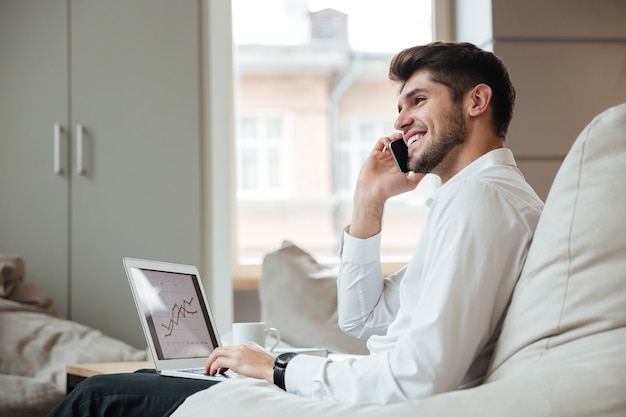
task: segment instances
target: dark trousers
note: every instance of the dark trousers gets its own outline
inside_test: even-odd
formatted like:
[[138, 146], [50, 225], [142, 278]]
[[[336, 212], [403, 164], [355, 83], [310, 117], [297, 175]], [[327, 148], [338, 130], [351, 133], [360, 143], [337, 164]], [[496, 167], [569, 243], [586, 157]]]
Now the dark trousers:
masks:
[[144, 370], [133, 373], [98, 375], [91, 377], [80, 383], [76, 387], [56, 408], [52, 410], [48, 417], [68, 417], [72, 416], [89, 417], [105, 416], [144, 417], [154, 417], [170, 416], [186, 398], [194, 393], [209, 387], [218, 382], [214, 381], [159, 376], [154, 370]]

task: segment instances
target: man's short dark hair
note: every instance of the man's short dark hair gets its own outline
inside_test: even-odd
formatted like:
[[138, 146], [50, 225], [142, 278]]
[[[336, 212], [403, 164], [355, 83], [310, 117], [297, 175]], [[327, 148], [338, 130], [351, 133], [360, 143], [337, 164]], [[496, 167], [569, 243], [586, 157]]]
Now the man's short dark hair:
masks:
[[447, 87], [453, 102], [459, 102], [467, 92], [480, 83], [488, 85], [493, 90], [492, 105], [492, 116], [495, 133], [504, 140], [512, 117], [515, 100], [515, 90], [510, 79], [507, 68], [497, 56], [490, 52], [485, 51], [470, 43], [437, 41], [424, 45], [408, 48], [398, 53], [391, 61], [389, 72], [389, 77], [392, 81], [400, 82], [402, 87], [417, 70], [425, 69], [430, 71], [432, 80]]

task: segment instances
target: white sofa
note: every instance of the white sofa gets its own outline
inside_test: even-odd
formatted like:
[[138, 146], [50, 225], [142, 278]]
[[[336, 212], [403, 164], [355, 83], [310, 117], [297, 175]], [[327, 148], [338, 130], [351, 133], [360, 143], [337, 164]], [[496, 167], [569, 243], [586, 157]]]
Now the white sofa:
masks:
[[[550, 191], [524, 270], [514, 293], [490, 367], [483, 386], [441, 394], [416, 403], [389, 405], [341, 405], [302, 398], [284, 392], [268, 383], [256, 380], [231, 380], [190, 396], [175, 413], [175, 417], [208, 415], [255, 416], [342, 417], [346, 416], [383, 417], [397, 415], [502, 417], [507, 416], [626, 416], [626, 194], [624, 184], [626, 180], [626, 103], [607, 110], [595, 118], [579, 136], [563, 163]], [[294, 311], [292, 317], [302, 314]]]

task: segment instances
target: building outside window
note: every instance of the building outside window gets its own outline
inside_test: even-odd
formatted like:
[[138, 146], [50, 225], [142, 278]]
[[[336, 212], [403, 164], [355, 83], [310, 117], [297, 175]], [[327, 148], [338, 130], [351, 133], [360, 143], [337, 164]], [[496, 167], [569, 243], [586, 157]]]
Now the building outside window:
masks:
[[377, 119], [369, 119], [365, 118], [346, 116], [336, 142], [335, 151], [335, 157], [337, 161], [336, 170], [336, 192], [343, 194], [343, 198], [350, 197], [362, 163], [370, 152], [372, 147], [372, 138], [378, 138], [389, 134], [389, 127], [394, 122], [383, 118]]
[[[337, 254], [341, 231], [350, 221], [353, 187], [361, 166], [378, 138], [392, 134], [397, 110], [397, 87], [387, 79], [388, 65], [393, 55], [402, 48], [432, 41], [431, 0], [389, 0], [384, 2], [301, 0], [233, 0], [233, 36], [235, 43], [236, 91], [236, 167], [237, 179], [235, 229], [236, 276], [237, 265], [258, 264], [266, 253], [279, 247], [283, 240], [290, 240], [323, 261], [331, 262]], [[382, 253], [385, 260], [405, 261], [412, 253], [424, 220], [426, 197], [436, 186], [436, 181], [426, 180], [414, 192], [391, 199], [386, 208]]]

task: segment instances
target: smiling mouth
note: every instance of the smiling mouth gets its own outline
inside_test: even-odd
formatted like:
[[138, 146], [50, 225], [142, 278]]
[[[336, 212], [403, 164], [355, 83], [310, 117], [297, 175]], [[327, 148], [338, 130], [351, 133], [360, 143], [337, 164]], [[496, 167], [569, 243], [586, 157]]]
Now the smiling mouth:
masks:
[[424, 133], [417, 133], [408, 138], [407, 143], [408, 146], [416, 142], [424, 137]]

